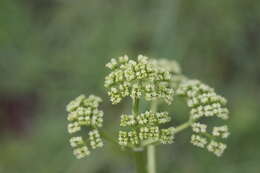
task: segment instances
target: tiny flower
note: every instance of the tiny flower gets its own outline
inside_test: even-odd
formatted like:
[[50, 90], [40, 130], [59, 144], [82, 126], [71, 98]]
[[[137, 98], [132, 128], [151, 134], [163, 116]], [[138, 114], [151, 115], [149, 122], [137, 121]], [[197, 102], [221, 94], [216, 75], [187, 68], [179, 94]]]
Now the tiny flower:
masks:
[[119, 131], [119, 139], [118, 137], [119, 141], [119, 145], [126, 146], [128, 145], [128, 133], [124, 131]]
[[157, 112], [156, 115], [157, 120], [159, 124], [163, 124], [167, 123], [171, 121], [171, 117], [169, 116], [168, 112]]
[[77, 132], [81, 130], [80, 124], [77, 122], [72, 123], [68, 124], [68, 131], [69, 133], [73, 133]]
[[134, 129], [133, 131], [129, 131], [128, 134], [129, 140], [132, 145], [136, 145], [139, 144], [139, 139], [136, 131]]
[[174, 74], [179, 74], [181, 73], [181, 69], [179, 64], [175, 61], [174, 60], [160, 59], [156, 60], [158, 59], [151, 59], [150, 61], [151, 63], [156, 65], [167, 70], [168, 71]]
[[229, 134], [228, 128], [225, 124], [224, 126], [214, 127], [213, 129], [213, 133], [212, 131], [213, 136], [219, 136], [223, 138], [227, 138], [228, 137], [230, 133]]
[[159, 138], [159, 127], [155, 126], [151, 126], [153, 127], [142, 127], [140, 128], [139, 137], [142, 140], [150, 139], [154, 140], [158, 140]]
[[78, 148], [74, 149], [73, 154], [77, 157], [75, 158], [80, 159], [90, 154], [90, 152], [86, 146], [85, 146]]
[[70, 140], [70, 145], [73, 147], [78, 147], [85, 144], [84, 143], [84, 142], [81, 136], [76, 136], [78, 137], [72, 137]]
[[226, 99], [216, 94], [213, 88], [211, 88], [197, 80], [186, 80], [182, 82], [177, 90], [177, 94], [181, 96], [186, 96], [187, 100], [187, 104], [191, 109], [190, 114], [192, 119], [198, 119], [204, 116], [206, 117], [210, 117], [215, 116], [224, 120], [228, 119], [228, 115], [229, 111], [228, 110], [225, 106], [227, 101], [226, 100]]
[[128, 58], [120, 57], [116, 60], [115, 58], [108, 63], [107, 67], [113, 71], [105, 77], [105, 86], [108, 90], [108, 94], [112, 103], [113, 104], [117, 104], [125, 97], [129, 96], [133, 98], [133, 99], [138, 98], [144, 97], [148, 101], [156, 99], [163, 99], [166, 103], [170, 104], [173, 100], [173, 94], [174, 94], [173, 90], [170, 86], [170, 82], [172, 78], [171, 74], [166, 70], [148, 61], [149, 58], [139, 54], [137, 61], [132, 60], [128, 60]]
[[199, 123], [193, 123], [192, 126], [192, 130], [196, 133], [205, 133], [207, 128], [207, 125]]
[[[68, 116], [67, 118], [70, 123], [68, 125], [68, 131], [70, 134], [78, 132], [81, 130], [82, 126], [87, 126], [90, 128], [95, 128], [92, 130], [90, 130], [89, 135], [89, 140], [91, 148], [94, 149], [98, 148], [103, 146], [103, 142], [99, 133], [97, 129], [103, 126], [103, 111], [98, 110], [98, 105], [102, 102], [101, 98], [97, 97], [98, 96], [91, 95], [88, 97], [83, 96], [85, 95], [81, 95], [75, 99], [68, 104], [67, 106]], [[86, 144], [81, 136], [74, 136], [76, 137], [71, 137], [70, 142], [71, 147], [76, 147], [74, 150], [74, 155], [79, 159], [84, 157], [90, 154]]]
[[124, 127], [128, 126], [132, 126], [136, 124], [136, 121], [134, 115], [129, 115], [123, 114], [122, 116], [121, 114], [121, 119], [120, 126]]
[[76, 99], [72, 101], [66, 106], [66, 110], [69, 112], [71, 112], [80, 106], [80, 105], [85, 98], [85, 96], [84, 95], [80, 95], [80, 96], [76, 98]]
[[77, 119], [78, 115], [76, 111], [75, 111], [68, 113], [67, 119], [68, 121], [72, 121]]
[[171, 127], [167, 129], [161, 129], [160, 134], [160, 142], [163, 144], [172, 144], [174, 141], [174, 129], [175, 128]]
[[96, 109], [94, 111], [93, 109], [91, 120], [91, 125], [94, 127], [102, 127], [103, 125], [103, 111], [100, 111]]
[[204, 148], [207, 143], [207, 139], [203, 137], [202, 137], [199, 135], [192, 135], [191, 138], [191, 143], [196, 146], [199, 147]]
[[212, 140], [207, 147], [208, 151], [212, 152], [219, 157], [221, 156], [226, 148], [226, 144], [220, 143], [221, 142], [217, 142], [213, 140]]
[[98, 130], [95, 129], [89, 132], [89, 136], [90, 144], [93, 150], [94, 149], [99, 147], [103, 147], [103, 142], [99, 133]]
[[146, 111], [146, 112], [141, 114], [136, 117], [137, 121], [139, 125], [155, 125], [153, 124], [157, 123], [157, 119], [156, 118], [155, 113], [149, 112], [151, 111]]

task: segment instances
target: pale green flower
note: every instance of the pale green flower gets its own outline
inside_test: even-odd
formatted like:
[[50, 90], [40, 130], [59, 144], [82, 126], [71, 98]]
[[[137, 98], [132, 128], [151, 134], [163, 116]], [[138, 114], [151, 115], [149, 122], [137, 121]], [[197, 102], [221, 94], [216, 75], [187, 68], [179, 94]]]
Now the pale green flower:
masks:
[[219, 157], [222, 155], [227, 146], [225, 146], [227, 145], [220, 142], [217, 142], [213, 140], [212, 140], [207, 147], [208, 151], [212, 152]]
[[78, 147], [83, 145], [86, 143], [82, 140], [84, 139], [80, 136], [75, 136], [77, 137], [73, 137], [70, 139], [70, 143], [71, 147]]
[[81, 127], [79, 123], [77, 122], [73, 122], [75, 123], [69, 123], [68, 126], [68, 132], [71, 134], [77, 132], [81, 130]]
[[119, 144], [122, 146], [127, 146], [128, 144], [128, 133], [124, 131], [119, 131], [119, 136], [118, 141], [119, 139]]
[[161, 129], [160, 131], [159, 125], [167, 123], [171, 121], [171, 117], [169, 116], [167, 112], [158, 112], [146, 111], [146, 112], [138, 114], [139, 115], [129, 115], [123, 114], [121, 117], [120, 126], [123, 127], [127, 127], [132, 129], [132, 130], [128, 132], [122, 131], [119, 132], [119, 144], [123, 146], [127, 146], [129, 143], [133, 145], [137, 145], [140, 144], [140, 141], [151, 140], [155, 142], [159, 142], [163, 144], [168, 144], [172, 143], [174, 138], [173, 127], [171, 127], [167, 129]]
[[84, 95], [80, 95], [80, 96], [76, 98], [76, 99], [72, 101], [66, 106], [66, 110], [69, 112], [71, 112], [80, 106], [80, 105], [85, 98], [85, 96]]
[[197, 123], [193, 123], [192, 126], [192, 130], [196, 133], [205, 133], [207, 128], [207, 125], [205, 124]]
[[93, 129], [95, 130], [91, 130], [89, 133], [89, 136], [90, 144], [93, 150], [94, 149], [99, 147], [103, 147], [103, 142], [100, 135], [98, 130], [97, 129]]
[[121, 119], [120, 126], [124, 127], [128, 126], [132, 126], [136, 125], [136, 123], [135, 116], [133, 115], [129, 115], [123, 114], [122, 116], [121, 114]]
[[213, 133], [212, 131], [213, 136], [218, 136], [222, 138], [227, 138], [228, 137], [230, 133], [229, 134], [228, 128], [225, 124], [224, 126], [214, 127], [213, 129]]
[[138, 145], [139, 144], [139, 140], [138, 135], [136, 131], [137, 130], [131, 130], [133, 131], [129, 131], [128, 134], [128, 141], [133, 145]]
[[167, 129], [161, 129], [160, 132], [160, 142], [163, 144], [172, 144], [174, 141], [174, 129], [175, 128], [171, 127]]
[[150, 63], [148, 58], [142, 55], [139, 55], [137, 61], [132, 60], [128, 60], [128, 56], [120, 57], [117, 59], [112, 59], [106, 66], [112, 70], [112, 72], [106, 76], [105, 81], [105, 86], [108, 90], [108, 94], [112, 103], [115, 104], [119, 103], [123, 98], [129, 96], [134, 99], [144, 97], [148, 101], [159, 99], [163, 99], [166, 103], [170, 104], [173, 100], [173, 96], [174, 92], [172, 88], [168, 86], [172, 78], [171, 74], [166, 70], [157, 66], [152, 63]]
[[[103, 112], [98, 109], [99, 104], [102, 102], [101, 98], [97, 97], [98, 96], [90, 95], [89, 97], [85, 97], [85, 95], [81, 95], [75, 99], [68, 104], [66, 108], [68, 112], [68, 116], [67, 119], [69, 121], [68, 128], [68, 132], [71, 134], [78, 132], [85, 126], [90, 128], [89, 137], [88, 141], [92, 149], [103, 146], [103, 142], [99, 133], [97, 129], [103, 126]], [[84, 157], [90, 154], [90, 152], [88, 148], [86, 143], [81, 136], [75, 136], [70, 139], [70, 145], [73, 147], [78, 147], [74, 149], [74, 155], [79, 159]]]
[[[104, 85], [107, 91], [113, 105], [120, 102], [126, 97], [130, 97], [133, 101], [132, 114], [123, 114], [120, 118], [120, 126], [124, 129], [119, 131], [118, 142], [121, 146], [130, 148], [136, 151], [142, 149], [147, 146], [159, 144], [172, 144], [176, 134], [185, 129], [191, 127], [194, 133], [191, 137], [190, 142], [194, 145], [201, 148], [206, 148], [217, 156], [221, 156], [226, 148], [226, 144], [217, 141], [228, 137], [230, 134], [226, 125], [220, 126], [213, 126], [211, 134], [206, 131], [211, 128], [207, 123], [206, 119], [216, 117], [222, 120], [227, 120], [229, 112], [226, 106], [227, 100], [223, 97], [217, 94], [213, 88], [197, 80], [190, 80], [182, 74], [179, 64], [175, 61], [150, 59], [144, 55], [139, 55], [136, 60], [130, 60], [126, 55], [112, 60], [105, 66], [110, 69], [110, 73], [106, 76]], [[101, 98], [91, 95], [88, 97], [81, 95], [65, 106], [68, 113], [67, 120], [69, 121], [68, 128], [68, 133], [73, 134], [79, 132], [82, 128], [87, 127], [88, 133], [88, 137], [85, 142], [81, 136], [75, 136], [70, 138], [70, 145], [74, 149], [73, 153], [79, 159], [84, 157], [90, 154], [88, 144], [92, 150], [103, 146], [104, 144], [100, 134], [107, 136], [99, 130], [103, 125], [103, 111], [99, 110], [99, 105], [102, 101]], [[173, 96], [181, 96], [185, 98], [187, 105], [190, 109], [190, 115], [188, 121], [176, 127], [165, 127], [164, 125], [172, 120], [167, 112], [162, 112], [150, 111], [140, 112], [138, 104], [144, 101], [152, 102], [157, 101], [151, 106], [151, 110], [157, 110], [152, 106], [159, 104], [163, 101], [168, 104], [172, 104]]]
[[159, 140], [160, 134], [159, 127], [157, 126], [153, 126], [149, 127], [142, 127], [140, 128], [139, 137], [141, 140], [145, 140], [149, 139], [154, 140]]
[[226, 125], [218, 127], [213, 127], [212, 135], [206, 132], [207, 124], [202, 124], [198, 122], [201, 118], [214, 117], [219, 118], [223, 120], [227, 120], [229, 112], [226, 106], [227, 101], [223, 97], [216, 94], [213, 88], [209, 87], [208, 85], [204, 84], [197, 80], [190, 80], [186, 79], [188, 80], [182, 82], [177, 90], [177, 94], [186, 98], [187, 104], [190, 109], [190, 117], [193, 122], [192, 125], [192, 130], [197, 133], [201, 135], [192, 135], [191, 139], [191, 143], [195, 145], [203, 148], [206, 144], [207, 139], [210, 140], [214, 139], [214, 141], [209, 144], [207, 148], [214, 153], [219, 156], [223, 153], [226, 145], [221, 143], [216, 142], [217, 137], [223, 138], [227, 138], [229, 135], [228, 128]]
[[207, 143], [207, 139], [199, 135], [192, 135], [191, 138], [191, 143], [196, 146], [202, 148], [204, 148]]
[[152, 59], [149, 61], [153, 64], [165, 69], [170, 72], [174, 74], [181, 74], [181, 70], [182, 71], [180, 66], [178, 62], [174, 60], [160, 59]]
[[186, 80], [186, 78], [183, 74], [182, 76], [182, 71], [180, 66], [175, 60], [159, 59], [151, 59], [150, 62], [151, 63], [156, 66], [157, 66], [166, 70], [170, 73], [172, 77], [171, 78], [171, 82], [169, 82], [170, 87], [174, 89], [177, 89], [182, 81]]
[[187, 104], [191, 109], [190, 113], [192, 119], [197, 119], [203, 117], [208, 117], [215, 116], [225, 120], [228, 119], [228, 115], [229, 111], [228, 110], [225, 106], [227, 102], [225, 98], [216, 94], [213, 88], [211, 88], [197, 80], [185, 80], [180, 86], [177, 91], [177, 94], [181, 96], [185, 96], [187, 99]]
[[86, 156], [90, 155], [90, 152], [88, 148], [86, 147], [88, 146], [82, 146], [82, 147], [74, 149], [73, 152], [73, 153], [76, 157], [78, 159], [84, 158]]

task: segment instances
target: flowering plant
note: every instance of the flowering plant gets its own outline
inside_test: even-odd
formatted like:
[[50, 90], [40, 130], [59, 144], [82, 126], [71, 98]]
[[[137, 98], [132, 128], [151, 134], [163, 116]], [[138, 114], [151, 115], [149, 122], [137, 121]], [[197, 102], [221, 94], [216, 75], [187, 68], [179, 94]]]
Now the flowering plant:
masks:
[[[190, 79], [182, 74], [181, 69], [177, 62], [173, 61], [150, 59], [140, 54], [136, 60], [129, 60], [128, 56], [122, 56], [117, 59], [113, 59], [106, 65], [111, 71], [105, 78], [105, 87], [112, 104], [117, 104], [127, 97], [130, 97], [132, 101], [132, 112], [129, 114], [122, 113], [119, 125], [121, 128], [118, 133], [118, 139], [117, 143], [120, 148], [127, 148], [134, 152], [137, 160], [137, 172], [144, 173], [146, 172], [151, 173], [156, 173], [155, 151], [155, 147], [161, 144], [172, 144], [175, 139], [175, 135], [190, 127], [193, 132], [190, 141], [193, 145], [201, 148], [205, 148], [217, 156], [221, 156], [226, 148], [226, 144], [223, 143], [223, 139], [226, 139], [230, 135], [227, 125], [219, 125], [211, 127], [205, 119], [218, 118], [222, 120], [227, 120], [229, 112], [225, 106], [227, 102], [225, 98], [215, 93], [214, 89], [203, 83], [198, 80]], [[92, 150], [102, 147], [104, 145], [103, 138], [109, 140], [102, 129], [103, 123], [103, 111], [99, 110], [99, 104], [103, 101], [99, 97], [92, 95], [88, 97], [81, 95], [67, 105], [68, 117], [68, 133], [75, 134], [80, 131], [83, 126], [88, 128], [88, 140], [79, 135], [71, 137], [70, 143], [74, 150], [74, 155], [79, 159], [84, 157], [90, 154], [89, 145]], [[190, 114], [188, 120], [182, 124], [177, 126], [171, 126], [165, 127], [167, 123], [171, 122], [172, 118], [167, 111], [162, 112], [156, 111], [159, 105], [165, 103], [171, 105], [175, 98], [180, 98], [184, 98], [190, 110]], [[140, 113], [140, 101], [147, 102], [150, 104], [150, 109]], [[147, 153], [147, 163], [143, 163], [140, 159], [144, 153]]]

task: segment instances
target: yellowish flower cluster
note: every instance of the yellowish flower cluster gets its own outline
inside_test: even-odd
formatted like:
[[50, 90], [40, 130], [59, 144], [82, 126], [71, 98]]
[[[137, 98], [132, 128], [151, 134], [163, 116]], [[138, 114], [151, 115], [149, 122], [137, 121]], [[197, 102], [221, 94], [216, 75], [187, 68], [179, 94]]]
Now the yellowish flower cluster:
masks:
[[121, 119], [120, 126], [124, 127], [128, 126], [141, 125], [154, 125], [163, 124], [171, 121], [171, 117], [168, 114], [168, 112], [157, 112], [147, 111], [144, 113], [142, 113], [136, 116], [132, 115], [127, 115], [125, 114], [121, 115]]
[[133, 115], [127, 115], [125, 114], [121, 116], [121, 120], [120, 125], [122, 127], [128, 127], [132, 128], [132, 130], [128, 132], [124, 131], [120, 131], [119, 134], [119, 144], [123, 146], [127, 146], [129, 144], [133, 146], [139, 145], [143, 141], [148, 140], [156, 142], [159, 142], [163, 144], [169, 144], [173, 143], [174, 136], [173, 131], [174, 133], [174, 128], [172, 127], [165, 129], [160, 129], [158, 125], [163, 124], [170, 122], [171, 118], [168, 114], [167, 112], [155, 112], [147, 111], [144, 113], [142, 113], [135, 116]]
[[[226, 148], [226, 145], [220, 142], [216, 142], [217, 138], [227, 138], [229, 135], [228, 127], [226, 125], [217, 127], [213, 127], [212, 133], [211, 134], [207, 132], [207, 125], [199, 123], [198, 121], [203, 118], [212, 117], [217, 117], [223, 120], [227, 120], [229, 112], [225, 106], [227, 102], [225, 98], [216, 94], [213, 88], [209, 87], [210, 86], [204, 84], [197, 80], [187, 80], [182, 82], [177, 90], [177, 94], [186, 98], [188, 107], [192, 108], [191, 109], [190, 114], [190, 118], [192, 121], [192, 129], [195, 134], [191, 136], [191, 143], [196, 146], [203, 148], [207, 145], [208, 151], [212, 152], [218, 156], [222, 154]], [[208, 141], [212, 141], [209, 144]]]
[[191, 137], [191, 143], [196, 146], [199, 147], [204, 148], [207, 143], [207, 139], [206, 138], [199, 135], [194, 135], [194, 133]]
[[89, 138], [87, 142], [85, 141], [84, 140], [82, 136], [77, 136], [71, 137], [70, 141], [70, 145], [74, 148], [73, 152], [76, 157], [76, 158], [80, 159], [90, 154], [90, 152], [87, 146], [88, 142], [92, 149], [95, 149], [103, 146], [103, 142], [99, 133], [98, 128], [102, 127], [103, 125], [103, 112], [97, 109], [102, 100], [98, 97], [91, 95], [87, 98], [86, 99], [85, 95], [81, 95], [75, 99], [68, 104], [66, 108], [68, 112], [68, 115], [67, 120], [69, 121], [68, 128], [68, 133], [73, 134], [80, 131], [83, 126], [90, 127], [92, 130], [89, 131]]
[[181, 74], [181, 70], [182, 71], [180, 66], [178, 62], [174, 60], [160, 59], [151, 59], [150, 62], [155, 65], [165, 69], [166, 70], [173, 74]]
[[214, 127], [213, 129], [213, 133], [212, 131], [213, 136], [215, 136], [223, 138], [227, 138], [230, 134], [230, 131], [229, 133], [227, 125], [223, 125], [225, 126]]
[[229, 112], [227, 108], [225, 106], [227, 102], [225, 98], [216, 94], [213, 88], [209, 87], [209, 86], [204, 84], [197, 80], [185, 80], [180, 86], [177, 91], [178, 96], [179, 95], [184, 96], [187, 98], [187, 104], [191, 109], [190, 113], [192, 119], [197, 119], [204, 116], [205, 117], [217, 116], [218, 117], [225, 120], [229, 118], [228, 117]]
[[225, 146], [227, 145], [220, 142], [217, 142], [213, 140], [212, 140], [207, 147], [208, 151], [212, 152], [219, 157], [222, 155], [227, 146]]
[[193, 123], [192, 126], [192, 130], [196, 133], [205, 133], [207, 128], [207, 125], [205, 124], [197, 123]]
[[172, 79], [170, 83], [169, 82], [170, 87], [174, 89], [175, 90], [177, 89], [181, 82], [185, 80], [186, 78], [183, 74], [182, 76], [182, 71], [180, 66], [178, 62], [174, 60], [160, 59], [151, 59], [150, 61], [153, 65], [158, 67], [163, 68], [168, 71], [172, 75]]
[[113, 59], [105, 66], [113, 71], [105, 78], [105, 86], [108, 90], [108, 94], [112, 103], [115, 104], [119, 103], [123, 98], [129, 96], [134, 99], [144, 97], [148, 101], [157, 99], [161, 99], [165, 101], [165, 102], [169, 104], [172, 102], [174, 93], [173, 88], [169, 87], [169, 83], [172, 79], [171, 73], [166, 70], [155, 65], [149, 61], [148, 57], [142, 56], [144, 55], [139, 55], [137, 61], [131, 60], [126, 56], [120, 57], [117, 59]]

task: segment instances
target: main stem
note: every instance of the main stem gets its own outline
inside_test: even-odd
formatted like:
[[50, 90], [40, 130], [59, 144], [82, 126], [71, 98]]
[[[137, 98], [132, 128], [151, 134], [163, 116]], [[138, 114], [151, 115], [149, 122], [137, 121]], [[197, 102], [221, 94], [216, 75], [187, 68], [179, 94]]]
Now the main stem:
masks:
[[[141, 149], [137, 151], [134, 151], [134, 155], [136, 164], [136, 173], [146, 173], [146, 166], [145, 168], [146, 162], [145, 157], [145, 153], [143, 148], [139, 148]], [[135, 116], [137, 116], [139, 112], [139, 99], [135, 98], [134, 100], [133, 98], [132, 110], [132, 114]]]
[[149, 145], [147, 148], [147, 163], [148, 161], [147, 166], [148, 173], [156, 173], [156, 158], [155, 160], [156, 149], [154, 145]]
[[[148, 145], [147, 150], [147, 167], [148, 173], [156, 173], [156, 149], [154, 145]], [[157, 101], [153, 101], [151, 104], [151, 110], [152, 112], [156, 112], [157, 110], [157, 105], [158, 107]]]

